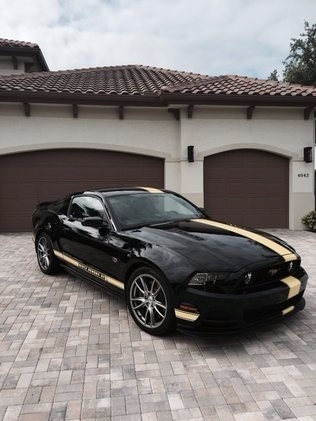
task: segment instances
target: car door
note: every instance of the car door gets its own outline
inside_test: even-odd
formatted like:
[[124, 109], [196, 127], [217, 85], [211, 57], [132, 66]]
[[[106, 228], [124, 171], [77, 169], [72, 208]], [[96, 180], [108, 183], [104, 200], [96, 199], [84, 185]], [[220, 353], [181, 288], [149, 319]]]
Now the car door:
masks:
[[[123, 271], [124, 262], [128, 253], [125, 242], [121, 240], [114, 230], [113, 230], [103, 203], [99, 197], [87, 195], [79, 195], [72, 198], [67, 216], [63, 218], [60, 239], [60, 248], [70, 256], [75, 258], [92, 268], [98, 269], [102, 272], [115, 278], [120, 278]], [[94, 218], [96, 223], [94, 225]]]

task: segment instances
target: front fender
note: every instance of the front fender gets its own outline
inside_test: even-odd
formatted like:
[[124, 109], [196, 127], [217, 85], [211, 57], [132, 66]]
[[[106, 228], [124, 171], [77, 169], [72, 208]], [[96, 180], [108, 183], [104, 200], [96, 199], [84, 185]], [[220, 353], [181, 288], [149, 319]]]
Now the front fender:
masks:
[[185, 258], [179, 254], [157, 245], [151, 245], [151, 248], [145, 248], [138, 254], [133, 256], [128, 265], [127, 273], [131, 273], [131, 268], [142, 266], [140, 265], [150, 266], [160, 271], [169, 282], [175, 286], [177, 285], [184, 284], [187, 279], [191, 276], [194, 271], [194, 267], [190, 260]]

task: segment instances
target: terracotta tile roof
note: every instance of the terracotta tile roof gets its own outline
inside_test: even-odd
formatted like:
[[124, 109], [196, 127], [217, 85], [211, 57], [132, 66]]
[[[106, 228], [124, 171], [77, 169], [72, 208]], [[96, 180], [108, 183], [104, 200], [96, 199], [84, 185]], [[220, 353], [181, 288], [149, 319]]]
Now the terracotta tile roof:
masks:
[[316, 86], [307, 86], [284, 83], [242, 76], [226, 75], [228, 76], [210, 77], [206, 78], [203, 80], [198, 80], [191, 83], [176, 86], [164, 87], [162, 90], [167, 93], [213, 95], [245, 95], [249, 96], [253, 95], [266, 96], [316, 96]]
[[305, 101], [308, 106], [316, 106], [316, 87], [289, 84], [239, 76], [222, 76], [214, 77], [198, 74], [138, 65], [126, 65], [85, 69], [81, 69], [51, 72], [43, 72], [6, 76], [0, 76], [0, 100], [10, 97], [17, 101], [21, 98], [26, 101], [43, 102], [45, 98], [56, 102], [60, 100], [74, 102], [79, 97], [82, 104], [86, 101], [101, 103], [129, 101], [133, 98], [147, 103], [151, 101], [161, 105], [175, 104], [187, 101], [194, 103], [234, 103], [240, 101], [251, 101], [256, 104], [267, 100], [279, 104], [292, 101], [291, 105], [295, 105], [299, 102]]
[[131, 65], [129, 66], [115, 66], [99, 68], [82, 69], [41, 73], [26, 74], [14, 76], [4, 76], [0, 81], [0, 91], [14, 91], [45, 92], [81, 94], [110, 95], [135, 95], [158, 94], [163, 87], [189, 83], [199, 79], [203, 79], [206, 77], [196, 74], [142, 66]]
[[25, 47], [33, 48], [38, 49], [40, 49], [39, 48], [38, 44], [22, 41], [11, 40], [2, 38], [0, 38], [0, 48], [3, 47], [26, 48]]

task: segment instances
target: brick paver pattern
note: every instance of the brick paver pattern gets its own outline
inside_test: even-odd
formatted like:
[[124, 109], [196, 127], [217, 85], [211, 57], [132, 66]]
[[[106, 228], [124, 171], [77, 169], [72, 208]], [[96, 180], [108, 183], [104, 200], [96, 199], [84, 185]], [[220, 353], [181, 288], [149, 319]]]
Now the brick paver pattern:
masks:
[[204, 338], [188, 336], [178, 333], [162, 338], [150, 336], [139, 329], [128, 314], [124, 300], [110, 296], [85, 282], [64, 273], [47, 277], [38, 269], [31, 234], [0, 235], [0, 418], [7, 421], [78, 420], [126, 420], [130, 421], [207, 420], [244, 421], [277, 420], [316, 420], [316, 234], [302, 231], [270, 230], [291, 243], [302, 256], [303, 264], [310, 276], [309, 286], [305, 296], [307, 303], [304, 311], [267, 327], [253, 329], [237, 335], [227, 335]]

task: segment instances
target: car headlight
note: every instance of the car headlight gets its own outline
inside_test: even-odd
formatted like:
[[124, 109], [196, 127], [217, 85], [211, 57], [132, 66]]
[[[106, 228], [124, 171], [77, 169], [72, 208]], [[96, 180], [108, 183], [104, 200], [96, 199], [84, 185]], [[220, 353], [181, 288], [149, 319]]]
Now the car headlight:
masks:
[[206, 285], [210, 286], [214, 285], [216, 281], [220, 280], [224, 280], [228, 275], [228, 273], [222, 272], [211, 272], [207, 273], [198, 273], [194, 275], [191, 279], [188, 284], [188, 286], [206, 286]]
[[290, 273], [293, 269], [294, 264], [292, 260], [288, 265], [288, 272]]

